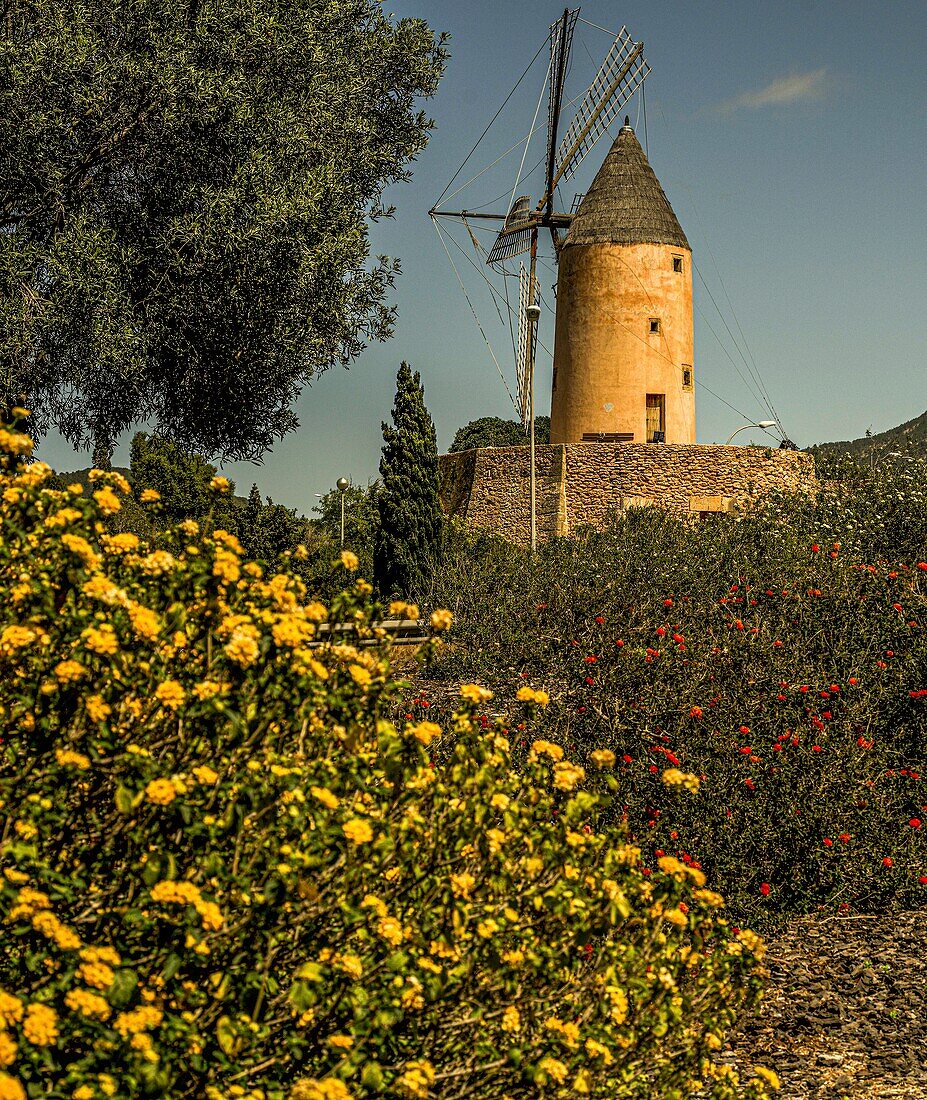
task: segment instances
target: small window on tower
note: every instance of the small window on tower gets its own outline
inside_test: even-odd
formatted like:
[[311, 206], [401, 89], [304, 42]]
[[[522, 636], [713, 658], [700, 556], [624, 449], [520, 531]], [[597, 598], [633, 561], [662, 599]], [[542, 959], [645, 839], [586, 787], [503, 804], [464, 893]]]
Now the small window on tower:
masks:
[[673, 271], [676, 273], [683, 273], [683, 260], [682, 256], [673, 256], [672, 260], [673, 266]]
[[652, 318], [649, 319], [649, 330], [650, 334], [660, 334], [661, 330], [661, 323], [659, 318]]
[[682, 378], [683, 390], [690, 391], [693, 389], [692, 366], [683, 364], [682, 369]]

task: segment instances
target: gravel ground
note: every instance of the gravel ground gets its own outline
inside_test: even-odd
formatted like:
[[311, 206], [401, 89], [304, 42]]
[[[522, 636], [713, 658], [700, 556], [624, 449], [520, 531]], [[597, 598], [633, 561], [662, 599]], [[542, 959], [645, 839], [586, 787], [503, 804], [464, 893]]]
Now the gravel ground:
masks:
[[874, 916], [814, 916], [795, 919], [782, 931], [768, 938], [767, 964], [770, 974], [763, 1004], [757, 1016], [742, 1026], [720, 1058], [745, 1071], [756, 1063], [775, 1069], [781, 1080], [780, 1100], [927, 1100], [927, 910]]

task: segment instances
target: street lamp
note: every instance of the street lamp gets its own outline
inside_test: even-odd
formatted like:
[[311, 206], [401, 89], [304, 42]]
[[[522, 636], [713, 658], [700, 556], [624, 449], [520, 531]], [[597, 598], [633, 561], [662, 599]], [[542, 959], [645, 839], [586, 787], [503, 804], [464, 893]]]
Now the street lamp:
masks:
[[726, 445], [730, 445], [735, 436], [741, 432], [753, 428], [768, 429], [777, 425], [777, 421], [766, 420], [742, 426], [743, 427], [737, 429], [728, 439]]
[[345, 494], [350, 484], [349, 480], [345, 477], [341, 477], [336, 481], [336, 486], [340, 494], [340, 548], [344, 549], [345, 533]]
[[529, 432], [530, 476], [530, 546], [532, 557], [535, 553], [537, 545], [536, 509], [536, 488], [535, 457], [536, 451], [534, 397], [534, 348], [536, 328], [541, 314], [540, 306], [533, 303], [527, 306], [525, 311], [529, 326], [527, 345], [529, 394]]

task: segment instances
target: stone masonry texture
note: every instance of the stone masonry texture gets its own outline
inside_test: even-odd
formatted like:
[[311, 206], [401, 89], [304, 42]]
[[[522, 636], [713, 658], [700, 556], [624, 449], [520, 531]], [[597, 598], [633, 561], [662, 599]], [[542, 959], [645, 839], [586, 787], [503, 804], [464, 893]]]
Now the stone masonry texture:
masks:
[[[610, 515], [632, 506], [657, 506], [688, 515], [742, 511], [770, 492], [814, 492], [817, 485], [813, 456], [799, 451], [697, 444], [583, 443], [541, 445], [536, 448], [537, 524], [539, 540], [570, 534], [571, 529], [587, 525], [602, 526]], [[525, 545], [529, 542], [530, 473], [529, 447], [483, 448], [439, 457], [442, 501], [447, 514], [462, 521], [467, 529], [491, 531], [514, 543]]]

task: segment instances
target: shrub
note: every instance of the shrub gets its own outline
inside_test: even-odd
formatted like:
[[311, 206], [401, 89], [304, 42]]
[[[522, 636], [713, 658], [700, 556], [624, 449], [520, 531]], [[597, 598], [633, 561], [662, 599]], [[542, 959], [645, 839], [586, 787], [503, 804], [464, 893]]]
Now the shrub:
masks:
[[[130, 534], [108, 535], [99, 517], [118, 508], [126, 486], [118, 474], [97, 472], [92, 494], [47, 489], [48, 467], [21, 462], [29, 440], [4, 427], [0, 556], [0, 716], [6, 735], [0, 759], [0, 900], [6, 948], [0, 960], [0, 1096], [137, 1097], [345, 1099], [591, 1095], [605, 1097], [735, 1096], [736, 1078], [709, 1058], [738, 1011], [756, 1002], [763, 942], [749, 931], [733, 936], [699, 870], [668, 858], [650, 873], [621, 830], [598, 827], [614, 782], [606, 755], [587, 779], [554, 738], [527, 744], [528, 715], [513, 712], [519, 737], [473, 717], [490, 693], [468, 684], [450, 724], [389, 719], [399, 691], [383, 647], [359, 648], [379, 610], [369, 602], [370, 585], [357, 581], [325, 607], [308, 601], [299, 579], [243, 561], [235, 538], [220, 530], [204, 536], [191, 520], [143, 545]], [[353, 625], [342, 644], [312, 647], [320, 621]], [[774, 1077], [760, 1070], [743, 1094], [759, 1100]], [[521, 690], [525, 708], [545, 703], [542, 694]]]
[[[481, 677], [502, 692], [527, 679], [550, 690], [547, 720], [583, 756], [604, 747], [617, 755], [621, 789], [611, 812], [626, 819], [651, 863], [661, 850], [696, 861], [718, 885], [738, 918], [760, 923], [762, 915], [842, 905], [864, 910], [923, 905], [927, 897], [927, 800], [924, 782], [927, 719], [927, 570], [922, 482], [898, 480], [814, 502], [784, 501], [740, 520], [691, 525], [653, 510], [632, 512], [601, 533], [588, 532], [544, 546], [532, 564], [522, 552], [484, 539], [451, 553], [435, 595], [453, 609], [460, 625], [436, 675]], [[668, 762], [704, 777], [698, 799], [668, 800], [658, 777]]]

